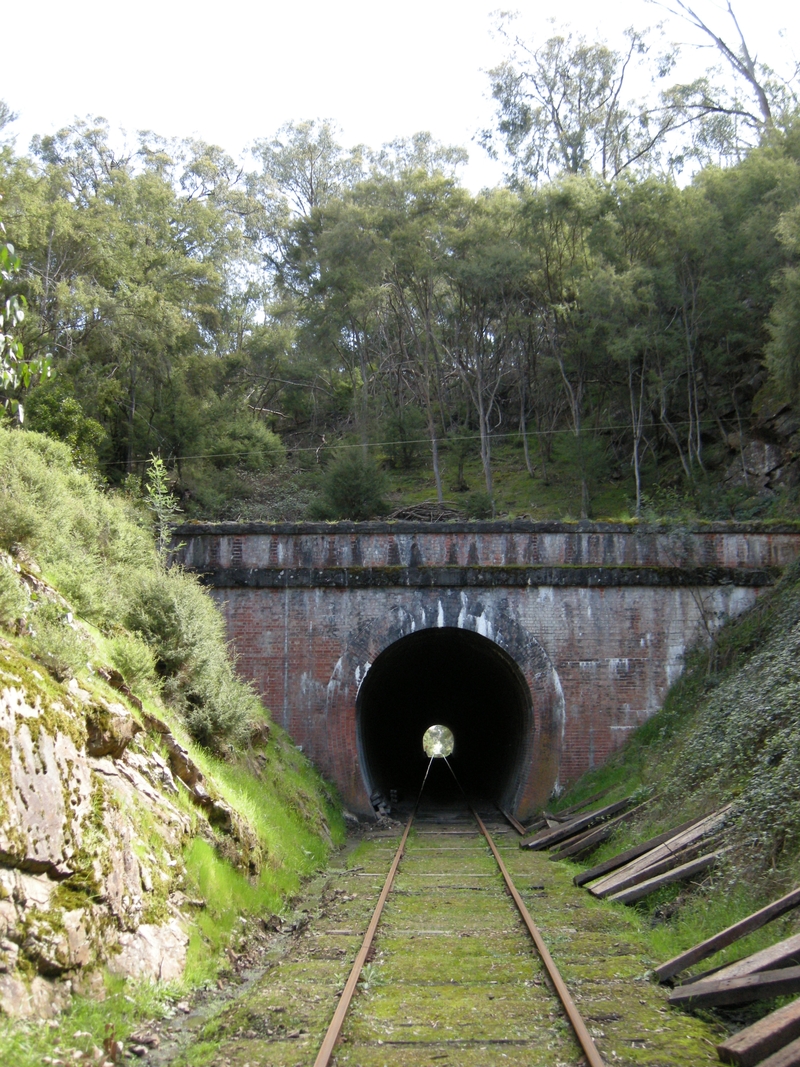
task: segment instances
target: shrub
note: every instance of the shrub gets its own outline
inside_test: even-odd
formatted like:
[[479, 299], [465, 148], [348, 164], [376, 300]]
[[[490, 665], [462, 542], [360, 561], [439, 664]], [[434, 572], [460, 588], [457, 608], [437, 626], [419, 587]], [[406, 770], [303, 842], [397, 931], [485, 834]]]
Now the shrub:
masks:
[[149, 645], [133, 633], [111, 639], [108, 646], [112, 665], [119, 670], [129, 688], [142, 695], [154, 695], [161, 687], [161, 682], [158, 677], [156, 667], [156, 655]]
[[94, 419], [86, 416], [80, 404], [74, 397], [64, 392], [64, 380], [57, 378], [53, 381], [42, 383], [31, 394], [25, 406], [26, 414], [26, 427], [67, 444], [76, 462], [87, 469], [95, 469], [98, 464], [97, 453], [104, 443], [107, 436], [102, 426]]
[[40, 434], [0, 429], [0, 545], [8, 550], [15, 542], [24, 545], [41, 565], [47, 577], [84, 617], [103, 627], [121, 619], [127, 584], [136, 570], [155, 566], [155, 554], [147, 516], [130, 498], [102, 492], [93, 477], [79, 472], [74, 466], [69, 448]]
[[75, 675], [86, 668], [88, 661], [94, 650], [93, 642], [61, 605], [45, 601], [37, 605], [34, 616], [29, 620], [32, 630], [28, 643], [35, 658], [45, 665], [52, 674], [61, 679]]
[[322, 498], [311, 509], [311, 518], [330, 519], [348, 519], [359, 521], [375, 517], [385, 510], [383, 495], [385, 488], [385, 477], [373, 460], [362, 456], [359, 451], [351, 451], [334, 460], [326, 470], [323, 479]]
[[0, 560], [0, 625], [10, 629], [19, 618], [25, 615], [29, 604], [29, 598], [13, 569]]
[[388, 459], [392, 467], [405, 471], [410, 471], [417, 467], [421, 460], [426, 437], [426, 425], [424, 413], [417, 407], [407, 404], [388, 417], [385, 422], [383, 432]]
[[279, 437], [257, 419], [242, 415], [224, 418], [206, 437], [204, 448], [210, 454], [213, 464], [218, 468], [236, 467], [250, 471], [266, 471], [281, 463], [285, 457], [284, 447]]
[[263, 710], [252, 688], [237, 677], [229, 656], [223, 619], [213, 602], [192, 577], [176, 568], [166, 572], [153, 572], [143, 575], [131, 596], [124, 624], [154, 649], [156, 672], [163, 682], [163, 695], [183, 717], [192, 736], [205, 747], [218, 750], [222, 742], [239, 745], [247, 741], [257, 720], [263, 717]]
[[492, 499], [488, 492], [480, 489], [469, 494], [466, 500], [466, 511], [469, 517], [475, 519], [486, 519], [492, 517], [494, 510]]
[[[93, 478], [76, 470], [68, 447], [38, 434], [0, 429], [0, 541], [7, 547], [19, 541], [37, 558], [47, 578], [83, 617], [108, 630], [123, 626], [137, 636], [132, 642], [117, 635], [109, 653], [131, 686], [161, 688], [165, 699], [182, 715], [193, 738], [208, 748], [245, 743], [264, 712], [252, 689], [236, 676], [228, 651], [224, 623], [213, 602], [194, 579], [177, 569], [166, 571], [158, 560], [145, 507], [127, 495], [103, 492]], [[31, 640], [34, 653], [56, 673], [61, 675], [83, 669], [92, 652], [83, 633], [64, 622], [65, 608], [40, 604], [30, 618], [36, 634]], [[14, 621], [20, 601], [7, 578], [0, 587], [0, 614]]]

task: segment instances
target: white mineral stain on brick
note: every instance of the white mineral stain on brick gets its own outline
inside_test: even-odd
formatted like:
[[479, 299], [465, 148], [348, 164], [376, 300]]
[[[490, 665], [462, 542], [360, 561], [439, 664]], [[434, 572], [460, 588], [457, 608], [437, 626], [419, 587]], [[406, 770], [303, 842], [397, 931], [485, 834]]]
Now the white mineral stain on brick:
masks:
[[443, 628], [445, 624], [443, 605], [441, 599], [438, 602], [437, 622], [436, 624], [438, 628]]
[[341, 656], [337, 661], [327, 686], [327, 698], [332, 700], [335, 690], [340, 686], [342, 675], [343, 660]]
[[562, 745], [564, 741], [566, 725], [566, 702], [558, 673], [553, 667], [552, 672], [552, 680], [556, 694], [556, 698], [553, 709], [553, 717], [557, 725], [560, 729], [560, 734]]
[[368, 661], [363, 667], [359, 664], [356, 665], [354, 673], [355, 677], [357, 691], [359, 690], [370, 668], [371, 665]]
[[626, 657], [624, 658], [610, 658], [608, 662], [609, 672], [613, 675], [623, 673], [628, 673], [630, 669], [630, 660]]

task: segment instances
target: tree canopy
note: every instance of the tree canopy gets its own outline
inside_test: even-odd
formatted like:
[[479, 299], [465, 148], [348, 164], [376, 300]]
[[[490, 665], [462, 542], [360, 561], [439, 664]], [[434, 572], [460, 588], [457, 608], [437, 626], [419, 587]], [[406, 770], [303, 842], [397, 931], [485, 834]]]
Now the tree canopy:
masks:
[[[254, 142], [249, 164], [195, 139], [169, 141], [147, 131], [124, 143], [103, 119], [84, 119], [33, 142], [30, 155], [0, 147], [0, 192], [7, 235], [2, 246], [4, 390], [11, 405], [24, 401], [30, 426], [67, 441], [80, 460], [116, 485], [143, 478], [152, 456], [160, 457], [186, 512], [210, 516], [299, 517], [326, 492], [388, 508], [375, 464], [403, 476], [427, 462], [437, 501], [465, 488], [464, 466], [474, 454], [482, 472], [474, 513], [492, 513], [498, 448], [520, 448], [520, 470], [546, 487], [555, 462], [570, 469], [583, 515], [592, 514], [598, 487], [613, 478], [626, 482], [630, 508], [638, 514], [666, 470], [678, 493], [696, 494], [714, 469], [746, 498], [751, 487], [744, 453], [753, 435], [768, 433], [764, 412], [798, 404], [800, 315], [800, 132], [793, 83], [782, 84], [752, 58], [742, 37], [730, 48], [721, 34], [699, 24], [754, 96], [711, 96], [711, 80], [682, 85], [671, 80], [674, 56], [644, 32], [630, 30], [621, 49], [565, 31], [531, 43], [514, 36], [504, 20], [509, 59], [489, 74], [499, 113], [486, 142], [510, 153], [509, 185], [471, 194], [457, 177], [466, 153], [423, 134], [379, 148], [344, 147], [331, 120], [298, 121]], [[636, 64], [651, 71], [657, 95], [631, 104], [628, 79]], [[691, 181], [676, 182], [677, 157], [699, 160]]]

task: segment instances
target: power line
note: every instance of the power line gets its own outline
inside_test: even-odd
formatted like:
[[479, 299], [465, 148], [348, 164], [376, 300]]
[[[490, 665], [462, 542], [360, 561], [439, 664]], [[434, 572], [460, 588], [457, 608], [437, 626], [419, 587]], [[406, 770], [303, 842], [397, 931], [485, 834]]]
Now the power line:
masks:
[[[271, 454], [272, 449], [254, 449], [243, 451], [193, 454], [178, 456], [167, 456], [174, 462], [189, 462], [199, 460], [242, 458], [254, 456], [265, 456]], [[284, 446], [290, 453], [318, 452], [323, 449], [350, 450], [365, 448], [365, 443], [340, 441], [307, 446]], [[366, 442], [366, 447], [371, 449], [422, 444], [430, 444], [430, 437], [423, 438]], [[576, 436], [573, 429], [568, 428], [530, 431], [530, 436], [537, 437], [563, 435]], [[470, 441], [480, 442], [481, 438], [480, 434], [445, 436], [437, 439], [444, 446], [452, 442]], [[593, 427], [591, 433], [611, 432], [630, 429], [630, 424], [609, 424]], [[519, 430], [502, 433], [493, 433], [488, 435], [491, 441], [522, 437]], [[151, 460], [142, 458], [125, 461], [109, 461], [106, 466], [126, 466], [130, 464], [147, 464]], [[673, 427], [682, 428], [690, 425], [689, 421], [672, 423]], [[646, 425], [648, 429], [657, 428], [661, 423], [653, 422]]]

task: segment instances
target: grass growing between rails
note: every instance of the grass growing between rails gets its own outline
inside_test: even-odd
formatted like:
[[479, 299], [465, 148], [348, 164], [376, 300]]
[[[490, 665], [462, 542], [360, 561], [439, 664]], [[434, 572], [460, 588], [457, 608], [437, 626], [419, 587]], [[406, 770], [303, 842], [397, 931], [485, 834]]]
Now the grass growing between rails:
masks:
[[[711, 648], [697, 648], [687, 658], [686, 672], [670, 690], [662, 709], [642, 726], [604, 766], [589, 772], [553, 806], [558, 809], [606, 788], [603, 804], [629, 794], [652, 798], [645, 812], [588, 857], [575, 871], [595, 865], [630, 846], [692, 818], [732, 804], [721, 842], [728, 848], [717, 868], [697, 885], [670, 885], [635, 905], [649, 932], [655, 958], [666, 960], [742, 918], [800, 884], [800, 566], [794, 564], [774, 588], [764, 593], [750, 611], [722, 627]], [[739, 957], [800, 930], [800, 914], [794, 912], [697, 966], [697, 972]]]

